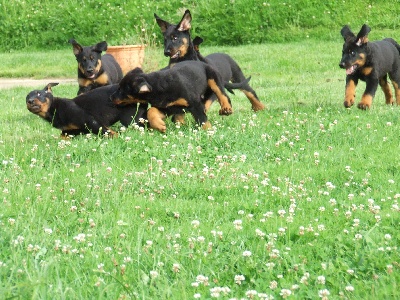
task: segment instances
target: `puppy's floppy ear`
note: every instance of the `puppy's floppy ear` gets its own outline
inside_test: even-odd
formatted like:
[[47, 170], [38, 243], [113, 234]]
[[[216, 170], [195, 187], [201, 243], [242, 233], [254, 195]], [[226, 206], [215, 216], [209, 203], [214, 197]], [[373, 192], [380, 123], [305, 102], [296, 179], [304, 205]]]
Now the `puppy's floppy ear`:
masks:
[[158, 25], [160, 28], [162, 33], [164, 33], [171, 24], [169, 22], [165, 21], [160, 18], [154, 13], [154, 16]]
[[356, 41], [356, 45], [359, 46], [368, 42], [368, 34], [371, 30], [371, 29], [368, 25], [364, 24], [361, 29], [357, 36]]
[[60, 83], [50, 83], [46, 86], [45, 86], [44, 90], [48, 93], [52, 93], [52, 91], [51, 87], [56, 86]]
[[139, 89], [139, 93], [141, 93], [139, 94], [151, 92], [152, 91], [152, 87], [145, 81], [140, 85]]
[[191, 24], [192, 18], [189, 10], [186, 10], [180, 22], [177, 26], [177, 30], [180, 31], [186, 31], [190, 29], [191, 28]]
[[103, 51], [106, 51], [108, 46], [108, 45], [106, 41], [101, 41], [103, 42], [97, 43], [98, 44], [94, 45], [93, 50], [97, 52], [101, 52], [100, 53]]
[[138, 77], [136, 77], [132, 83], [132, 87], [135, 92], [139, 94], [147, 93], [152, 91], [152, 88], [150, 84], [146, 81], [146, 79], [140, 76]]
[[72, 44], [73, 48], [73, 52], [76, 57], [78, 55], [82, 52], [83, 48], [82, 46], [73, 39], [71, 39], [70, 38], [69, 43]]

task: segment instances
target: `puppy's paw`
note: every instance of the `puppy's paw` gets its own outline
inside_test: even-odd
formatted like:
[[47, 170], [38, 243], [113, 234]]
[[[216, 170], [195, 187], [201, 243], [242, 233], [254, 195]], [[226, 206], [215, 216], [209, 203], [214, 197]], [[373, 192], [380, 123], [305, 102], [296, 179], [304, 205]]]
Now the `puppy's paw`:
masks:
[[358, 103], [357, 107], [360, 109], [365, 110], [370, 108], [370, 104], [361, 102], [359, 103]]
[[233, 111], [231, 107], [222, 107], [219, 111], [219, 115], [230, 115], [234, 112]]
[[211, 128], [212, 128], [212, 126], [210, 122], [208, 121], [206, 121], [206, 122], [202, 124], [202, 128], [203, 130], [207, 130]]
[[261, 103], [253, 104], [252, 106], [252, 110], [255, 112], [260, 111], [265, 109], [265, 106], [260, 102]]
[[150, 127], [153, 129], [158, 131], [162, 133], [165, 133], [167, 128], [166, 127], [165, 123], [163, 122], [159, 122], [156, 124], [150, 124]]
[[350, 108], [352, 105], [353, 107], [354, 101], [349, 101], [345, 100], [343, 104], [344, 104], [345, 108]]

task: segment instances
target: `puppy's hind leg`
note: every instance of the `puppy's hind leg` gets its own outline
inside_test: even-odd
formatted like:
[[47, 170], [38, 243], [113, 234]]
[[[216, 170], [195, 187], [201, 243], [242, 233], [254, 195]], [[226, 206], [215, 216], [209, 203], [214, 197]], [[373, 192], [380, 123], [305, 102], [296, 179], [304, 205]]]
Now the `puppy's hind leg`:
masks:
[[385, 75], [385, 76], [379, 79], [379, 84], [381, 87], [385, 95], [386, 103], [387, 104], [393, 104], [393, 99], [391, 90], [387, 80], [387, 75]]
[[212, 67], [208, 66], [207, 66], [206, 70], [207, 80], [207, 84], [209, 88], [213, 91], [217, 98], [220, 104], [221, 108], [219, 112], [220, 115], [229, 115], [233, 112], [230, 99], [229, 98], [225, 92], [225, 87], [223, 86], [221, 77], [218, 74]]
[[194, 118], [197, 124], [201, 126], [204, 130], [208, 129], [212, 127], [210, 122], [208, 120], [207, 116], [205, 112], [205, 108], [203, 103], [199, 102], [197, 105], [193, 105], [190, 109], [190, 111]]
[[397, 105], [400, 105], [400, 88], [399, 84], [394, 81], [392, 81], [393, 86], [395, 90], [395, 94], [396, 100]]
[[400, 105], [400, 72], [399, 70], [399, 74], [394, 74], [398, 76], [392, 76], [392, 74], [389, 74], [392, 84], [394, 88], [396, 101], [397, 105]]

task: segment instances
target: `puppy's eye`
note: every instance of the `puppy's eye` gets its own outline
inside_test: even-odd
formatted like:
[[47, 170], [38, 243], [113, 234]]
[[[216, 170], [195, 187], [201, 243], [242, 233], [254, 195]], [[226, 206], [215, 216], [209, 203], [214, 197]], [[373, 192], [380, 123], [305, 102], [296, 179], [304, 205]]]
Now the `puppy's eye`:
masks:
[[175, 41], [178, 39], [177, 36], [173, 36], [172, 39]]
[[351, 55], [354, 56], [355, 54], [355, 52], [353, 51], [351, 51]]

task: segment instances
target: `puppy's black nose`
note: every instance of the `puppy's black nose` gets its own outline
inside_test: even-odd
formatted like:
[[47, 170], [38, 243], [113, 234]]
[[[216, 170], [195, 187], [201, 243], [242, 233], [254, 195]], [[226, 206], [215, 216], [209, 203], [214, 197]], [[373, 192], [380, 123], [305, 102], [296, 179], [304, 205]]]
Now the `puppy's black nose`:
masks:
[[341, 68], [345, 68], [345, 63], [341, 61], [339, 64], [340, 69]]
[[28, 98], [27, 101], [28, 104], [33, 104], [35, 99], [36, 98]]
[[164, 53], [165, 56], [170, 56], [171, 52], [170, 50], [165, 50]]

